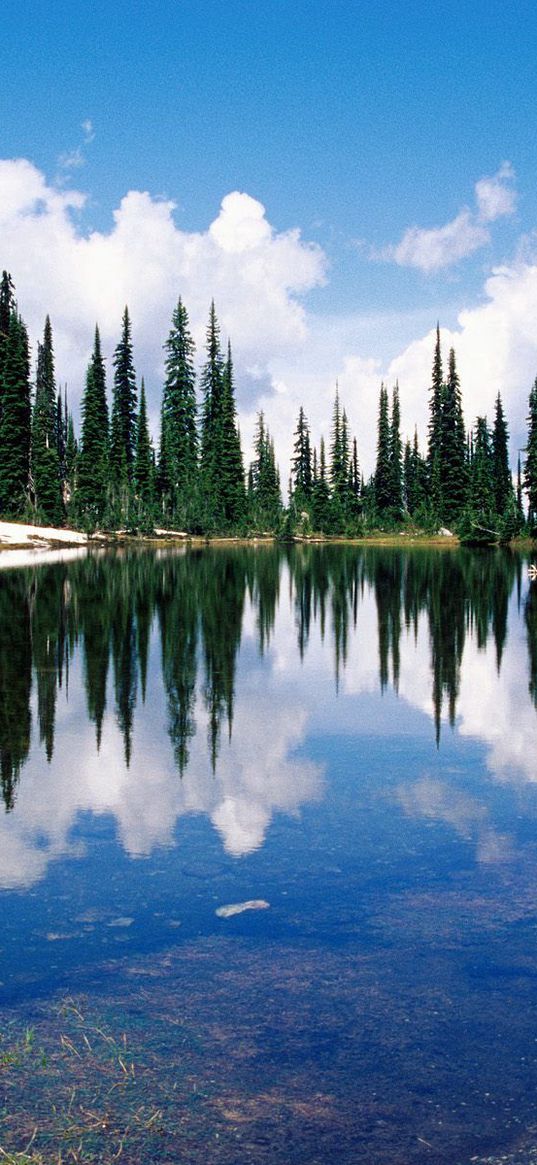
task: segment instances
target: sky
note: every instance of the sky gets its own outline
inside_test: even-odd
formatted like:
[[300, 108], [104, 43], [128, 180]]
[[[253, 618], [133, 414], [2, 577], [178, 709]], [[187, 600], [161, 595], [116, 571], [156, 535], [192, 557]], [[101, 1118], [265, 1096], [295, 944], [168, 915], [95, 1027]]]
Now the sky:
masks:
[[96, 322], [100, 326], [111, 392], [113, 350], [119, 339], [123, 307], [130, 306], [137, 377], [145, 379], [155, 443], [163, 378], [163, 347], [177, 299], [183, 297], [202, 363], [210, 302], [214, 298], [223, 342], [232, 341], [242, 439], [248, 463], [257, 412], [263, 408], [286, 482], [297, 411], [303, 405], [315, 441], [329, 437], [336, 382], [366, 477], [374, 470], [379, 384], [400, 385], [403, 435], [412, 437], [416, 425], [424, 448], [435, 329], [440, 322], [445, 363], [451, 346], [456, 349], [467, 426], [484, 413], [492, 420], [496, 395], [501, 392], [510, 428], [512, 461], [525, 442], [529, 391], [537, 373], [537, 206], [535, 129], [537, 14], [534, 4], [451, 0], [440, 4], [324, 0], [163, 0], [157, 9], [148, 3], [3, 2], [0, 17], [0, 268], [10, 270], [35, 354], [47, 312], [52, 322], [58, 383], [65, 384], [77, 415]]

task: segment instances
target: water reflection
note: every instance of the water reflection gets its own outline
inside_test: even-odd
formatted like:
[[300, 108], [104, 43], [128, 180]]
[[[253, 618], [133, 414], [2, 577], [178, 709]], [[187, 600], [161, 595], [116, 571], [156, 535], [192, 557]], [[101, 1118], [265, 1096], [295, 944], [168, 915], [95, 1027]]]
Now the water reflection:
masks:
[[[0, 772], [5, 809], [16, 818], [1, 830], [3, 885], [28, 885], [40, 877], [52, 855], [67, 851], [70, 828], [81, 810], [114, 814], [123, 845], [131, 855], [147, 854], [157, 845], [171, 844], [177, 819], [190, 812], [208, 815], [230, 854], [248, 854], [261, 845], [274, 812], [294, 813], [321, 794], [323, 766], [299, 755], [311, 725], [330, 733], [329, 714], [341, 730], [347, 712], [346, 700], [368, 692], [388, 690], [430, 717], [439, 748], [443, 722], [488, 743], [488, 768], [501, 780], [534, 780], [533, 758], [537, 741], [537, 591], [528, 583], [524, 559], [508, 553], [432, 552], [346, 547], [263, 548], [99, 555], [27, 569], [5, 570], [0, 574]], [[448, 822], [463, 835], [472, 831], [482, 854], [502, 855], [509, 846], [493, 833], [480, 804], [423, 776], [399, 792], [403, 812]], [[323, 695], [329, 654], [333, 685], [341, 692], [341, 719]], [[241, 699], [236, 700], [240, 655]], [[56, 742], [58, 715], [63, 729]]]

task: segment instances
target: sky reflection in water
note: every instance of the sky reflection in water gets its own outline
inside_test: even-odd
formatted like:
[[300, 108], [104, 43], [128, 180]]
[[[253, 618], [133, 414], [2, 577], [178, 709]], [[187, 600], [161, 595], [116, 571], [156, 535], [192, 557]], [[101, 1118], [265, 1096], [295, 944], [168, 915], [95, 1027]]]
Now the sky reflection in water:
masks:
[[[535, 1117], [537, 858], [534, 829], [537, 816], [537, 603], [523, 559], [508, 554], [329, 548], [259, 549], [106, 556], [3, 572], [0, 577], [0, 758], [5, 811], [0, 821], [0, 885], [4, 888], [1, 978], [5, 1003], [22, 1019], [31, 1010], [44, 1041], [55, 1039], [47, 1004], [55, 993], [85, 993], [118, 1024], [131, 1014], [142, 1058], [173, 1059], [174, 1035], [154, 1021], [180, 992], [183, 1026], [204, 1051], [192, 1055], [190, 1075], [207, 1087], [199, 1126], [192, 1108], [192, 1080], [185, 1090], [183, 1132], [172, 1129], [172, 1100], [156, 1088], [170, 1146], [196, 1157], [208, 1129], [219, 1129], [217, 1161], [237, 1160], [236, 1129], [241, 1129], [241, 1160], [268, 1160], [263, 1138], [269, 1138], [272, 1162], [467, 1160], [474, 1153], [508, 1145]], [[223, 919], [216, 908], [249, 899], [266, 899], [271, 908]], [[284, 1127], [293, 1129], [293, 1148], [278, 1141]], [[152, 988], [144, 1007], [138, 976]]]

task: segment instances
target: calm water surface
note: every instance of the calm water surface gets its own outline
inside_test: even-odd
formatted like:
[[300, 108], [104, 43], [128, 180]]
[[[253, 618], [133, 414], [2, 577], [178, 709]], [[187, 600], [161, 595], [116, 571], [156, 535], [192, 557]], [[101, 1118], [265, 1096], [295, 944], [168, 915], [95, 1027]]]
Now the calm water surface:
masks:
[[0, 570], [0, 761], [3, 804], [0, 820], [0, 1148], [41, 1152], [45, 1160], [233, 1165], [407, 1165], [494, 1159], [537, 1142], [537, 584], [529, 583], [526, 559], [505, 553], [339, 548], [258, 549], [89, 556], [38, 567]]

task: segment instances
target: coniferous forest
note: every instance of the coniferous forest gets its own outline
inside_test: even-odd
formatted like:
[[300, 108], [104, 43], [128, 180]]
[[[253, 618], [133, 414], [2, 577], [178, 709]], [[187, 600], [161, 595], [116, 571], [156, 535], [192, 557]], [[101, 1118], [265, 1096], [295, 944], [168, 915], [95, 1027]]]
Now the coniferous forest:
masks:
[[466, 425], [455, 351], [442, 354], [439, 326], [433, 353], [426, 448], [420, 449], [416, 429], [411, 441], [401, 435], [399, 388], [380, 385], [375, 470], [367, 481], [361, 473], [358, 442], [352, 433], [336, 386], [328, 445], [313, 446], [306, 412], [300, 407], [293, 439], [287, 506], [284, 506], [274, 444], [262, 411], [257, 418], [252, 461], [245, 465], [238, 423], [231, 344], [223, 347], [214, 302], [210, 307], [204, 359], [198, 375], [187, 309], [179, 298], [166, 342], [158, 447], [154, 447], [148, 425], [145, 384], [138, 381], [133, 358], [132, 327], [127, 306], [122, 317], [120, 338], [113, 354], [112, 383], [108, 385], [99, 332], [96, 327], [81, 406], [80, 430], [77, 434], [66, 393], [57, 388], [52, 324], [48, 316], [33, 360], [27, 330], [18, 309], [12, 277], [4, 270], [0, 286], [0, 516], [49, 525], [66, 525], [83, 529], [148, 533], [162, 527], [194, 535], [363, 536], [378, 531], [418, 530], [430, 534], [446, 527], [467, 543], [508, 542], [519, 534], [537, 535], [537, 378], [529, 394], [527, 438], [524, 461], [518, 460], [516, 485], [510, 469], [508, 424], [499, 393], [494, 403], [492, 421], [481, 415]]

